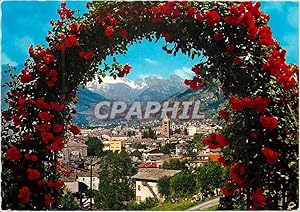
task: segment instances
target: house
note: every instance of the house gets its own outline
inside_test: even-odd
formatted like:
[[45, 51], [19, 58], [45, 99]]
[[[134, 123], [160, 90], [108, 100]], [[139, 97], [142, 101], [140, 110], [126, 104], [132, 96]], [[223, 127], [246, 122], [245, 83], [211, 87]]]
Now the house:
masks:
[[158, 164], [158, 167], [161, 167], [163, 163], [169, 161], [170, 159], [170, 155], [162, 153], [159, 149], [151, 149], [153, 150], [149, 150], [143, 153], [142, 156], [143, 162], [153, 163], [154, 162]]
[[83, 143], [73, 141], [69, 141], [65, 146], [62, 152], [63, 152], [63, 161], [66, 162], [70, 161], [70, 159], [80, 158], [88, 156], [87, 155], [87, 145]]
[[103, 141], [104, 148], [103, 146], [103, 151], [107, 151], [110, 150], [114, 152], [119, 151], [120, 153], [122, 146], [122, 141], [120, 140], [112, 140], [108, 141]]
[[92, 189], [94, 190], [98, 190], [99, 186], [99, 178], [97, 173], [95, 172], [92, 173], [92, 177], [91, 177], [90, 172], [81, 172], [77, 174], [77, 181], [80, 182], [84, 183], [85, 184], [90, 188], [91, 179], [92, 179]]
[[155, 168], [140, 168], [137, 174], [133, 176], [133, 179], [135, 179], [135, 183], [136, 199], [137, 202], [145, 201], [147, 197], [154, 198], [158, 200], [163, 200], [163, 197], [159, 194], [158, 189], [158, 181], [161, 177], [166, 176], [171, 177], [175, 175], [180, 172], [182, 171], [180, 170], [170, 170]]
[[189, 126], [188, 125], [187, 130], [189, 136], [194, 136], [195, 135], [197, 131], [197, 127], [193, 126]]

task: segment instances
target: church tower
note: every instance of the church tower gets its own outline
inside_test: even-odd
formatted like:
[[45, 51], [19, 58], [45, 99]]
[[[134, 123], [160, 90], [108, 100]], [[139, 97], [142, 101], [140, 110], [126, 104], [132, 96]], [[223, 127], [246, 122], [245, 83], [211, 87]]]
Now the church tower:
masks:
[[161, 135], [167, 138], [171, 137], [170, 136], [170, 128], [171, 122], [168, 116], [166, 115], [163, 120], [162, 122]]

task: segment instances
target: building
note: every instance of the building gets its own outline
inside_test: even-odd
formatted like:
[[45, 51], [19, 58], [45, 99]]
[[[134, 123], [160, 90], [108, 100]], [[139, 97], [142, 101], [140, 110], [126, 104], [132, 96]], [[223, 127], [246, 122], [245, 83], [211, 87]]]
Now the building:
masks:
[[69, 141], [65, 146], [63, 150], [63, 160], [64, 162], [68, 162], [72, 159], [75, 159], [85, 157], [87, 156], [87, 146], [86, 144], [73, 141]]
[[166, 115], [162, 122], [161, 133], [161, 135], [167, 138], [171, 137], [170, 136], [170, 128], [171, 122], [168, 116]]
[[188, 125], [187, 130], [189, 136], [194, 136], [195, 135], [197, 131], [197, 127], [193, 126], [189, 126]]
[[[90, 187], [91, 179], [90, 172], [81, 172], [77, 174], [77, 182], [81, 182], [88, 186], [89, 189]], [[92, 175], [92, 189], [94, 190], [98, 190], [99, 186], [99, 178], [97, 173], [93, 172]]]
[[156, 163], [157, 165], [157, 167], [161, 167], [164, 162], [168, 162], [170, 159], [170, 155], [162, 153], [159, 149], [153, 149], [151, 150], [145, 151], [142, 155], [142, 159], [144, 163]]
[[120, 140], [111, 140], [110, 143], [110, 150], [114, 152], [118, 151], [119, 153], [121, 151], [122, 145], [122, 141]]
[[119, 151], [120, 153], [122, 146], [122, 141], [120, 140], [112, 140], [108, 141], [103, 141], [104, 148], [103, 146], [103, 151], [107, 151], [110, 150], [114, 152]]
[[155, 168], [140, 168], [137, 174], [133, 176], [133, 179], [135, 179], [135, 183], [136, 199], [137, 202], [145, 201], [147, 197], [154, 198], [158, 200], [163, 200], [163, 197], [159, 194], [158, 189], [158, 181], [161, 177], [166, 176], [171, 177], [175, 175], [180, 172], [182, 171], [180, 170], [170, 170]]

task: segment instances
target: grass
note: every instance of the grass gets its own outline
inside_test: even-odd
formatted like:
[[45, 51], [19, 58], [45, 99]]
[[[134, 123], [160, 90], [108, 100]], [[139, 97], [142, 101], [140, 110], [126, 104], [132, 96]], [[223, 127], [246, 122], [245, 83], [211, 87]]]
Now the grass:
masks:
[[[191, 199], [185, 200], [181, 200], [181, 201], [176, 203], [166, 202], [160, 204], [150, 209], [150, 211], [180, 211], [185, 210], [194, 206], [202, 203], [212, 199], [216, 197], [211, 197], [206, 199], [205, 199], [201, 201], [195, 202], [191, 202]], [[218, 206], [213, 206], [207, 209], [204, 210], [216, 210]]]
[[189, 208], [200, 203], [195, 202], [191, 202], [191, 200], [189, 199], [187, 200], [183, 200], [179, 202], [175, 203], [167, 202], [160, 204], [159, 205], [155, 207], [150, 209], [152, 211], [169, 211], [171, 210], [175, 211], [184, 210]]
[[216, 211], [218, 209], [218, 205], [217, 205], [210, 207], [204, 210], [209, 211]]

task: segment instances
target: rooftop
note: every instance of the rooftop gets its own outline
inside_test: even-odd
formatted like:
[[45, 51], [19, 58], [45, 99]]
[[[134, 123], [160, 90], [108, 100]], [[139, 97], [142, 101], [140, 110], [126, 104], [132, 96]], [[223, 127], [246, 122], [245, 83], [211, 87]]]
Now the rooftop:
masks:
[[180, 170], [171, 170], [155, 168], [140, 168], [137, 174], [133, 176], [134, 179], [143, 180], [151, 180], [158, 181], [161, 177], [165, 176], [169, 176], [170, 177], [175, 175], [180, 172], [182, 171]]

